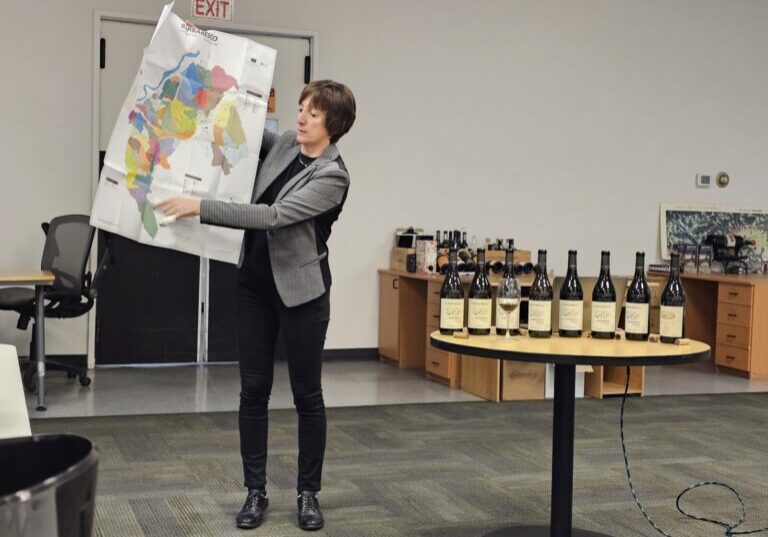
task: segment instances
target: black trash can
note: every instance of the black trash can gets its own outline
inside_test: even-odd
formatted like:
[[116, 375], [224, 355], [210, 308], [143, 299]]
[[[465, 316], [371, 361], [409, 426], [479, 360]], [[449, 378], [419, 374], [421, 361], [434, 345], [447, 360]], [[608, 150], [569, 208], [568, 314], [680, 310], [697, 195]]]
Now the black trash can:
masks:
[[83, 437], [63, 434], [45, 434], [11, 439], [0, 440], [0, 537], [90, 537], [93, 525], [97, 469], [97, 452], [91, 441]]

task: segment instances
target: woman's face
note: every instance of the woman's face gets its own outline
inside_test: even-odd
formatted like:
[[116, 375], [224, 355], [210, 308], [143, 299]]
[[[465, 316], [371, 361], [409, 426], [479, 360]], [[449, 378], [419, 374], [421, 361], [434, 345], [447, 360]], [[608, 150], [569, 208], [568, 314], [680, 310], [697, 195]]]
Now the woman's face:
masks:
[[297, 120], [297, 143], [304, 145], [315, 146], [330, 145], [330, 136], [325, 126], [325, 112], [311, 106], [311, 100], [309, 97], [299, 104], [299, 110]]

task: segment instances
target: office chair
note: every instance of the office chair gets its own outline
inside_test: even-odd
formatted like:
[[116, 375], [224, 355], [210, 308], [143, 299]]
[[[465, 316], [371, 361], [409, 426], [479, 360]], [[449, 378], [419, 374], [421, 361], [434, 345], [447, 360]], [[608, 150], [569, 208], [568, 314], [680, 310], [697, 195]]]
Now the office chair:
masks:
[[[40, 269], [52, 272], [55, 277], [54, 284], [45, 290], [46, 303], [44, 308], [45, 316], [55, 318], [73, 318], [84, 314], [92, 308], [96, 297], [98, 280], [105, 269], [109, 254], [108, 247], [105, 252], [93, 278], [86, 269], [95, 231], [89, 224], [89, 217], [85, 215], [64, 215], [52, 219], [50, 223], [43, 223], [42, 227], [46, 237]], [[30, 320], [34, 319], [35, 297], [34, 289], [19, 287], [0, 289], [0, 310], [17, 311], [20, 316], [16, 327], [26, 331]], [[46, 359], [45, 364], [55, 370], [65, 370], [69, 378], [78, 377], [81, 385], [86, 386], [92, 384], [85, 367]], [[30, 391], [34, 391], [37, 385], [37, 365], [34, 360], [36, 344], [34, 330], [30, 346], [30, 359], [23, 373], [24, 386]]]

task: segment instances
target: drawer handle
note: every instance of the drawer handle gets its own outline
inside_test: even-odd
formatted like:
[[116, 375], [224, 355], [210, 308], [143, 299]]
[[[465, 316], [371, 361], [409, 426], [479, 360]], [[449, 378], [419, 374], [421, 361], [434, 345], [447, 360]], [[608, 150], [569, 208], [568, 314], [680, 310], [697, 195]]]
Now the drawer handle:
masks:
[[438, 319], [440, 319], [440, 315], [433, 315], [433, 318]]
[[730, 355], [726, 355], [726, 359], [730, 361], [731, 361], [735, 360], [735, 356]]
[[728, 315], [728, 317], [737, 317], [737, 315], [738, 314], [734, 313], [729, 312]]
[[436, 366], [440, 365], [440, 362], [436, 360], [432, 360], [431, 363], [431, 364]]
[[727, 294], [729, 294], [729, 296], [736, 297], [740, 293], [731, 291]]
[[736, 335], [732, 334], [728, 334], [725, 336], [729, 339], [735, 339], [736, 337]]

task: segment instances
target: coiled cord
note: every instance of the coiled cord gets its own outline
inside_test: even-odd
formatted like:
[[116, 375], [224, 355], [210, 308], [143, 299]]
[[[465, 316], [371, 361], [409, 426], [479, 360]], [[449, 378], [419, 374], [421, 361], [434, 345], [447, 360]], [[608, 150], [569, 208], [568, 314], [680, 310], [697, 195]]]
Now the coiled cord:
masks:
[[[736, 531], [746, 518], [747, 506], [738, 491], [730, 485], [719, 482], [709, 481], [695, 484], [685, 489], [677, 496], [676, 507], [680, 513], [691, 519], [718, 525], [724, 528], [726, 537], [731, 537], [737, 535], [748, 535], [768, 531], [768, 527], [745, 531]], [[696, 516], [685, 511], [681, 506], [681, 501], [684, 495], [693, 490], [705, 486], [718, 486], [733, 492], [741, 507], [741, 516], [735, 524], [720, 520]], [[632, 479], [625, 442], [624, 429], [624, 414], [630, 379], [630, 366], [626, 367], [626, 383], [621, 405], [620, 420], [620, 427], [621, 443], [627, 477], [631, 493], [638, 507], [645, 518], [658, 533], [666, 537], [674, 537], [661, 529], [651, 518], [640, 501]]]

